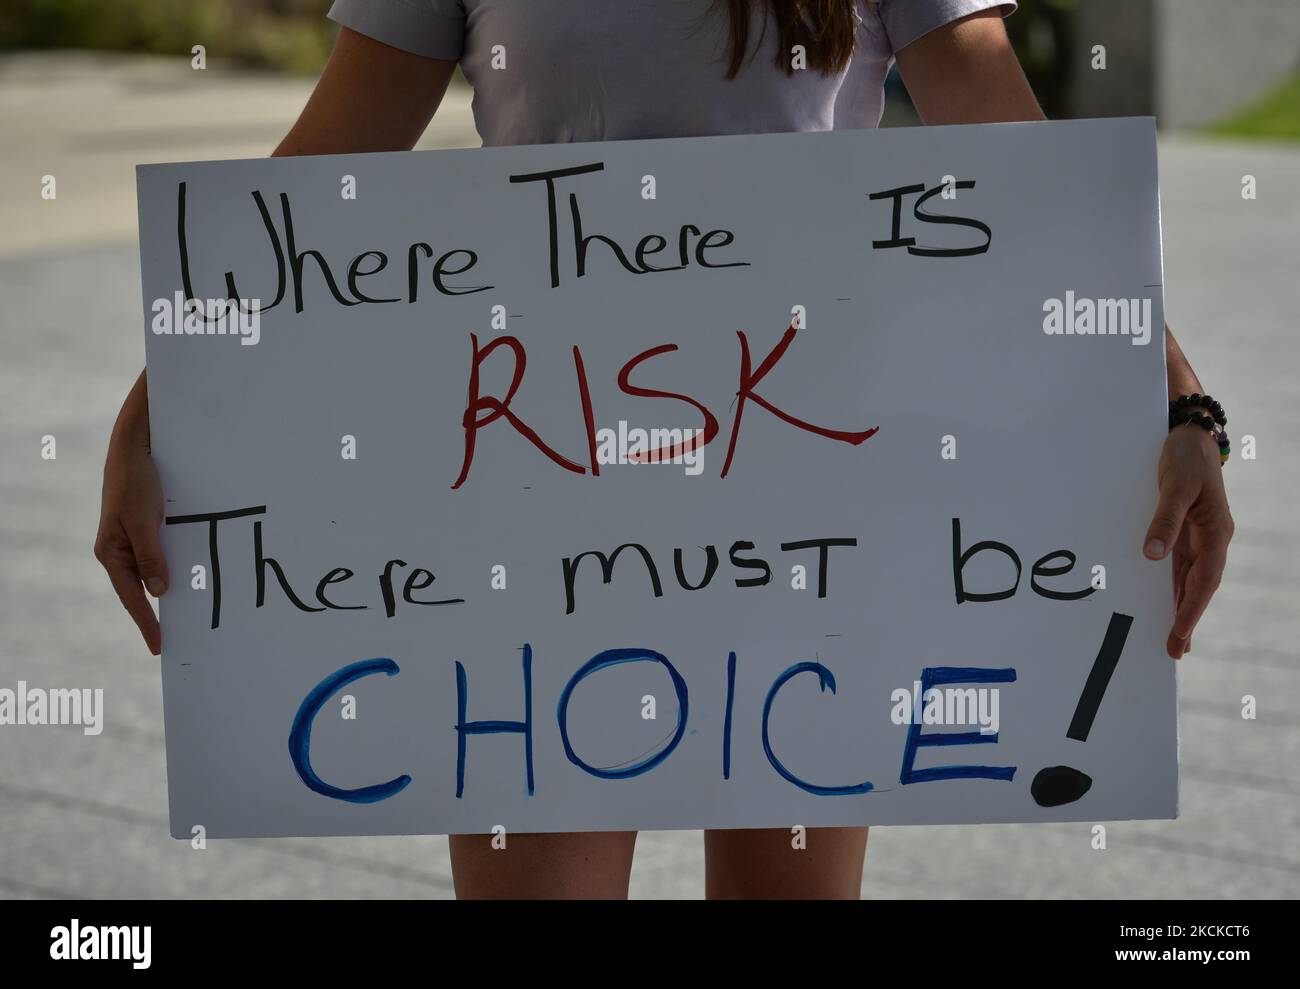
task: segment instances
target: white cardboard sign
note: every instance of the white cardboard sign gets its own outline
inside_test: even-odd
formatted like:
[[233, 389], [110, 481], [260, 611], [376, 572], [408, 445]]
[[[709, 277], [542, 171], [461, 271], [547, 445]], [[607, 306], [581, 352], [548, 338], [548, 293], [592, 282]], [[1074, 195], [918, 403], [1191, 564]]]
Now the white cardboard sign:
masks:
[[153, 447], [167, 497], [164, 545], [173, 585], [160, 604], [171, 826], [175, 836], [325, 835], [1092, 820], [1175, 816], [1178, 760], [1175, 666], [1162, 651], [1173, 608], [1169, 568], [1141, 557], [1165, 415], [1161, 252], [1153, 122], [1120, 120], [666, 140], [141, 166], [140, 235]]

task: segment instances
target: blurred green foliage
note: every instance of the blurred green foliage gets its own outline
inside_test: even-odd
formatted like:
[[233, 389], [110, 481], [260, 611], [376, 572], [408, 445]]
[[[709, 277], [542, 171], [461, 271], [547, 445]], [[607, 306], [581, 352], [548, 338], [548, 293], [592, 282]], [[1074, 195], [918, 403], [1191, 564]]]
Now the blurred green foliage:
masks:
[[1300, 140], [1300, 73], [1296, 73], [1258, 101], [1211, 128], [1211, 132], [1227, 136], [1266, 140]]
[[335, 26], [324, 17], [331, 0], [5, 0], [0, 6], [0, 49], [71, 48], [125, 51], [189, 56], [194, 45], [204, 45], [208, 58], [228, 59], [237, 63], [303, 73], [318, 73], [332, 45]]
[[[193, 44], [204, 44], [209, 58], [230, 60], [242, 64], [310, 74], [320, 71], [332, 44], [335, 26], [324, 17], [332, 0], [4, 0], [0, 5], [0, 49], [47, 48], [74, 48], [189, 55]], [[1049, 116], [1064, 115], [1071, 40], [1069, 12], [1077, 0], [1019, 0], [1019, 11], [1007, 20], [1008, 29], [1033, 87]]]
[[1019, 0], [1018, 10], [1005, 21], [1008, 33], [1026, 75], [1048, 118], [1068, 117], [1070, 113], [1068, 97], [1074, 61], [1071, 56], [1075, 43], [1073, 12], [1079, 0]]

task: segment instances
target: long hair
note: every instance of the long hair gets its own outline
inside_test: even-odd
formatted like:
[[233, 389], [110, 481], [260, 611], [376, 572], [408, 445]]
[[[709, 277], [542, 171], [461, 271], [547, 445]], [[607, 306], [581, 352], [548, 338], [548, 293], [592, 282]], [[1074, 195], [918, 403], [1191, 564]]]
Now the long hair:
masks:
[[[802, 45], [807, 54], [807, 65], [825, 75], [835, 74], [847, 66], [854, 50], [857, 0], [725, 0], [729, 18], [728, 79], [734, 79], [742, 67], [749, 47], [751, 12], [756, 7], [766, 32], [768, 12], [773, 13], [778, 29], [778, 43], [775, 61], [777, 67], [792, 76], [794, 70], [790, 56], [793, 45]], [[764, 38], [760, 33], [758, 47]]]

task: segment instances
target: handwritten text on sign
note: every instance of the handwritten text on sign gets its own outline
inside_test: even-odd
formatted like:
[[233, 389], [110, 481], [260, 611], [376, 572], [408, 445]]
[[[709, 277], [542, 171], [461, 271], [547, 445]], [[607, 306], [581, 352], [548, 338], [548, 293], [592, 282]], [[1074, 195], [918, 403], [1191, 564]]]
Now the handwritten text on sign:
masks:
[[153, 444], [168, 500], [164, 544], [175, 582], [162, 604], [171, 831], [226, 836], [1024, 821], [1172, 816], [1177, 806], [1174, 672], [1161, 647], [1171, 608], [1168, 572], [1139, 554], [1164, 419], [1161, 274], [1153, 131], [1147, 120], [740, 137], [151, 166], [139, 169], [141, 244]]

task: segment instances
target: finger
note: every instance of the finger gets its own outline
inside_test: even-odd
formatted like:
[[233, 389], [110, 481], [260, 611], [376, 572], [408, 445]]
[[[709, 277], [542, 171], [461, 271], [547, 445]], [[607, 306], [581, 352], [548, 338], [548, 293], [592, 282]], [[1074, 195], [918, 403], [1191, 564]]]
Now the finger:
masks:
[[1185, 654], [1187, 641], [1177, 636], [1171, 632], [1168, 638], [1166, 646], [1167, 653], [1172, 659], [1178, 660]]
[[1162, 492], [1144, 541], [1144, 553], [1149, 559], [1158, 560], [1163, 559], [1174, 545], [1182, 528], [1191, 500], [1183, 493], [1184, 489], [1180, 487], [1175, 492]]
[[159, 655], [161, 650], [161, 638], [159, 622], [143, 591], [139, 576], [127, 557], [119, 557], [105, 564], [110, 580], [122, 604], [139, 629], [152, 655]]
[[131, 546], [136, 571], [150, 593], [155, 597], [161, 596], [167, 589], [169, 582], [165, 559], [162, 552], [157, 526], [146, 523], [129, 523], [124, 527]]
[[1184, 598], [1176, 613], [1172, 633], [1185, 643], [1189, 640], [1196, 625], [1204, 613], [1213, 595], [1219, 586], [1226, 561], [1226, 543], [1217, 544], [1196, 558], [1190, 567], [1185, 584]]
[[1175, 612], [1181, 604], [1184, 594], [1185, 581], [1188, 570], [1188, 559], [1186, 553], [1176, 549], [1173, 558], [1174, 602]]

